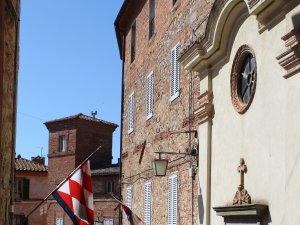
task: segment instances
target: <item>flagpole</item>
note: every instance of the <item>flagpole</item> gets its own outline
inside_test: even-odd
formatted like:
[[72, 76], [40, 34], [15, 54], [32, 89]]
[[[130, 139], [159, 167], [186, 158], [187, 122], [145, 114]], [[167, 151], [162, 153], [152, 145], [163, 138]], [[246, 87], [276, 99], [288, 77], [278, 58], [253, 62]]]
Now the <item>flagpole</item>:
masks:
[[109, 194], [119, 203], [123, 205], [125, 205], [111, 193]]
[[28, 219], [29, 216], [38, 208], [51, 196], [53, 192], [54, 192], [58, 189], [72, 176], [76, 173], [78, 169], [82, 167], [92, 156], [102, 148], [102, 145], [100, 145], [97, 149], [86, 158], [83, 162], [79, 164], [73, 172], [59, 184], [58, 183], [57, 187], [48, 194], [35, 208], [31, 210], [25, 218], [23, 222], [23, 225], [25, 225], [25, 223]]

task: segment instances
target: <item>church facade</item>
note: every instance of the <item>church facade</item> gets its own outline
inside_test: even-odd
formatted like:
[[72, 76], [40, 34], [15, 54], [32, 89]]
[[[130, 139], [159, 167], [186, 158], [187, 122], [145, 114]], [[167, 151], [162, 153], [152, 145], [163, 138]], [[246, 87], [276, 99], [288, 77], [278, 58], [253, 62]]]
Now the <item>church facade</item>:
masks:
[[[263, 224], [292, 224], [299, 220], [300, 213], [296, 210], [300, 197], [300, 184], [297, 178], [300, 174], [300, 164], [298, 160], [300, 155], [299, 143], [300, 139], [299, 118], [300, 108], [297, 102], [300, 96], [299, 55], [300, 8], [299, 1], [215, 1], [206, 26], [205, 35], [192, 44], [188, 45], [181, 55], [180, 60], [184, 68], [200, 78], [200, 108], [194, 111], [194, 117], [205, 112], [209, 115], [207, 120], [198, 126], [199, 142], [199, 155], [200, 203], [203, 213], [199, 220], [206, 224], [221, 224], [242, 221], [241, 224], [250, 224], [256, 222]], [[206, 104], [210, 105], [213, 110], [207, 111]], [[245, 217], [248, 213], [253, 215], [250, 219]], [[242, 215], [236, 215], [238, 210]]]
[[[116, 32], [124, 67], [123, 112], [122, 173], [123, 177], [122, 190], [123, 200], [144, 220], [145, 224], [263, 224], [294, 224], [300, 217], [297, 207], [300, 197], [299, 171], [300, 113], [299, 99], [300, 69], [299, 39], [300, 35], [300, 10], [299, 1], [239, 0], [191, 1], [142, 1], [135, 5], [129, 0], [124, 2], [116, 21]], [[158, 156], [169, 161], [166, 177], [155, 177], [152, 173], [152, 163]], [[187, 148], [187, 158], [181, 158], [178, 153], [184, 153], [183, 148]], [[198, 155], [191, 153], [196, 146]], [[194, 157], [198, 163], [193, 163]]]

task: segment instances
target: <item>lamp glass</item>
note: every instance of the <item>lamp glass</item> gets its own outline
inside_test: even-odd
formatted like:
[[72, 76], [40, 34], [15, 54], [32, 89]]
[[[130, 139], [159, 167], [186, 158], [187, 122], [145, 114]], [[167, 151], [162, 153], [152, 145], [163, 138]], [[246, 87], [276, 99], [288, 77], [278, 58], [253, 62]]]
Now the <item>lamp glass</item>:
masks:
[[152, 163], [153, 168], [153, 172], [155, 176], [165, 176], [166, 174], [167, 167], [168, 163], [168, 160], [166, 159], [154, 159], [154, 161]]

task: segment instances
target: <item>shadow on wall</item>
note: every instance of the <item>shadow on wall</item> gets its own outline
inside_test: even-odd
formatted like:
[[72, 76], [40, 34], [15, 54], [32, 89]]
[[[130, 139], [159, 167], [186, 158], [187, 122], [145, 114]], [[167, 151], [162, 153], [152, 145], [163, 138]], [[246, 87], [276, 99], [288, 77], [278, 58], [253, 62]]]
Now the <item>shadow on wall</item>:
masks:
[[300, 13], [298, 13], [292, 16], [292, 20], [295, 30], [299, 31], [300, 29]]
[[198, 202], [199, 218], [199, 224], [203, 224], [204, 220], [204, 208], [203, 195], [201, 193], [202, 193], [200, 188], [200, 196], [199, 194], [198, 197]]

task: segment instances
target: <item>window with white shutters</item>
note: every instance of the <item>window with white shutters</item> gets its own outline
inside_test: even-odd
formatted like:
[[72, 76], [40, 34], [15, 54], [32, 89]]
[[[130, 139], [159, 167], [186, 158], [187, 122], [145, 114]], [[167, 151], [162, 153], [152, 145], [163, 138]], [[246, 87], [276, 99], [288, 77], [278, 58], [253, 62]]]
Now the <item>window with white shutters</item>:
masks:
[[169, 188], [168, 186], [168, 225], [177, 225], [178, 223], [178, 177], [177, 175], [173, 175], [169, 177], [168, 184]]
[[56, 218], [56, 225], [63, 225], [63, 218]]
[[128, 133], [131, 133], [133, 131], [134, 125], [134, 91], [129, 97], [129, 106], [128, 121]]
[[180, 44], [178, 43], [171, 51], [171, 67], [170, 86], [170, 101], [172, 101], [179, 96], [180, 70], [180, 64], [178, 61], [179, 54], [180, 50]]
[[127, 190], [126, 196], [127, 200], [126, 205], [127, 203], [127, 205], [131, 210], [132, 206], [132, 196], [133, 188], [132, 187], [128, 187]]
[[103, 224], [104, 225], [113, 225], [113, 219], [104, 219]]
[[151, 118], [153, 115], [153, 83], [154, 75], [153, 70], [147, 77], [147, 99], [146, 114], [147, 114], [146, 118], [147, 120]]
[[144, 224], [147, 225], [151, 225], [151, 212], [152, 190], [152, 183], [150, 182], [146, 182], [144, 188]]

